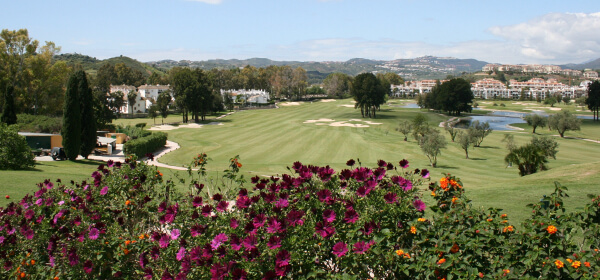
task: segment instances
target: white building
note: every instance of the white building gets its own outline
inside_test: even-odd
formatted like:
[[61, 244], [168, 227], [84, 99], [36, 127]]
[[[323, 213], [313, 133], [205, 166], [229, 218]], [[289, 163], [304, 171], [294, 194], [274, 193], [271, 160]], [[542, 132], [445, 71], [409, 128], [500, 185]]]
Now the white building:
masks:
[[265, 104], [269, 103], [270, 98], [270, 94], [264, 90], [258, 90], [254, 89], [248, 90], [243, 89], [237, 90], [225, 90], [221, 89], [220, 92], [223, 97], [223, 100], [225, 100], [225, 94], [230, 94], [233, 98], [234, 102], [244, 102], [254, 104]]
[[[165, 91], [169, 91], [170, 89], [170, 85], [146, 85], [148, 84], [138, 87], [138, 91], [141, 97], [145, 98], [145, 104], [146, 108], [149, 108], [158, 98], [159, 94]], [[170, 93], [172, 99], [173, 97], [172, 92], [171, 94]]]
[[[144, 85], [137, 88], [133, 86], [123, 85], [110, 85], [110, 93], [114, 93], [119, 91], [123, 93], [123, 105], [120, 109], [121, 113], [126, 114], [130, 114], [132, 113], [131, 109], [133, 109], [133, 113], [146, 113], [148, 108], [157, 100], [159, 94], [165, 91], [170, 89], [170, 85]], [[136, 98], [132, 108], [129, 103], [128, 96], [130, 92], [136, 93]]]

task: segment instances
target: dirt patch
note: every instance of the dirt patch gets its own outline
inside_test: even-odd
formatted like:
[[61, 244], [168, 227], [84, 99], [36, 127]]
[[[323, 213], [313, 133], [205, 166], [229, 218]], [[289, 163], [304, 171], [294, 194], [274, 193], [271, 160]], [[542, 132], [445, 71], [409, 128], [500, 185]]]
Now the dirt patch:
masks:
[[283, 106], [297, 106], [302, 104], [298, 102], [281, 102], [283, 103], [279, 103], [278, 105]]

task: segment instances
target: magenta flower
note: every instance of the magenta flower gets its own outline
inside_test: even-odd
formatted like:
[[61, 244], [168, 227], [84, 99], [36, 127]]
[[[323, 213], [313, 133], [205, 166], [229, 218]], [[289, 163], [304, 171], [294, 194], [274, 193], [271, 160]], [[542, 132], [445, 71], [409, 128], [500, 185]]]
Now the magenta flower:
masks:
[[90, 274], [91, 273], [93, 268], [93, 264], [91, 260], [88, 260], [84, 262], [83, 267], [84, 271], [86, 274]]
[[34, 235], [34, 234], [33, 230], [26, 225], [22, 227], [21, 227], [20, 231], [22, 235], [23, 235], [29, 240], [33, 239]]
[[100, 195], [106, 195], [108, 191], [108, 186], [106, 186], [102, 188], [100, 192]]
[[233, 234], [232, 235], [230, 241], [230, 245], [233, 250], [237, 251], [241, 249], [242, 245], [242, 243], [240, 239], [237, 235]]
[[356, 193], [358, 197], [365, 197], [370, 191], [371, 190], [364, 186], [362, 186], [357, 189]]
[[34, 217], [35, 213], [33, 210], [29, 209], [23, 214], [24, 216], [27, 220], [31, 220]]
[[330, 223], [336, 220], [336, 215], [335, 211], [328, 209], [327, 209], [323, 211], [323, 217], [324, 221]]
[[202, 207], [202, 211], [201, 213], [204, 217], [208, 217], [211, 216], [212, 208], [212, 206], [208, 205], [206, 205]]
[[96, 240], [99, 236], [99, 230], [96, 228], [93, 227], [89, 229], [88, 234], [89, 239], [94, 240]]
[[195, 237], [199, 235], [203, 234], [207, 226], [202, 225], [198, 224], [196, 224], [191, 227], [191, 233], [192, 237]]
[[268, 242], [267, 245], [269, 249], [273, 250], [279, 248], [281, 245], [281, 238], [275, 235], [270, 237]]
[[250, 198], [246, 196], [239, 196], [236, 201], [236, 206], [241, 209], [248, 208], [251, 204], [252, 202]]
[[247, 251], [251, 250], [255, 248], [256, 248], [256, 244], [257, 240], [255, 236], [254, 235], [250, 235], [243, 240], [242, 244], [246, 250]]
[[167, 235], [162, 235], [159, 241], [159, 244], [161, 248], [164, 248], [168, 247], [169, 243], [171, 238]]
[[413, 200], [413, 205], [416, 209], [417, 211], [421, 211], [421, 212], [425, 210], [426, 206], [424, 202], [418, 199], [414, 201]]
[[322, 189], [316, 193], [317, 196], [320, 201], [325, 203], [329, 203], [331, 199], [331, 191], [327, 189]]
[[346, 165], [351, 167], [355, 165], [355, 161], [352, 159], [351, 159], [347, 161]]
[[344, 256], [348, 252], [347, 245], [343, 242], [338, 242], [333, 246], [333, 250], [332, 251], [335, 256], [336, 254], [336, 257], [340, 257]]
[[408, 160], [404, 159], [400, 161], [399, 164], [401, 167], [405, 169], [409, 167], [409, 164]]
[[366, 243], [363, 241], [359, 241], [353, 245], [353, 249], [354, 253], [359, 254], [363, 254], [367, 252], [370, 247], [370, 243]]
[[168, 269], [166, 269], [163, 273], [161, 277], [161, 280], [174, 280], [173, 276], [168, 271]]
[[217, 211], [222, 213], [222, 212], [226, 211], [229, 205], [229, 202], [222, 200], [223, 201], [219, 201], [218, 205], [217, 203], [216, 209]]
[[384, 194], [384, 198], [386, 202], [386, 203], [391, 204], [396, 202], [397, 200], [397, 194], [395, 193], [390, 192], [385, 195]]
[[359, 216], [357, 212], [352, 208], [350, 208], [345, 212], [345, 216], [344, 221], [347, 223], [352, 223], [356, 222], [359, 218]]
[[284, 249], [283, 249], [276, 254], [276, 266], [279, 267], [285, 266], [289, 265], [290, 258], [291, 256], [289, 252]]
[[266, 220], [266, 218], [265, 214], [259, 214], [254, 217], [253, 222], [254, 227], [259, 228], [263, 227]]
[[324, 222], [317, 222], [315, 225], [315, 232], [319, 234], [322, 237], [327, 239], [331, 237], [336, 231], [335, 227], [333, 227], [330, 223]]
[[285, 208], [289, 206], [289, 203], [287, 199], [279, 199], [278, 201], [277, 199], [277, 203], [276, 201], [275, 207], [280, 208]]
[[193, 207], [198, 207], [202, 206], [203, 202], [203, 198], [199, 196], [195, 196], [193, 199], [192, 203]]
[[173, 229], [171, 232], [171, 239], [174, 240], [178, 239], [178, 238], [180, 235], [180, 230], [178, 229]]
[[181, 246], [176, 256], [176, 258], [179, 262], [180, 261], [185, 258], [186, 252], [186, 251], [185, 247]]
[[282, 222], [281, 222], [274, 217], [271, 217], [269, 220], [267, 228], [267, 232], [270, 233], [277, 233], [283, 230], [283, 226]]
[[301, 218], [306, 214], [302, 211], [292, 210], [288, 213], [286, 220], [287, 224], [291, 227], [293, 227], [297, 225], [302, 225], [304, 224], [304, 220]]
[[220, 247], [221, 244], [227, 241], [228, 241], [228, 236], [224, 233], [220, 233], [216, 235], [211, 242], [211, 247], [214, 251], [215, 250]]
[[428, 170], [427, 169], [423, 169], [422, 171], [421, 169], [421, 177], [426, 179], [429, 178], [429, 174], [430, 175]]
[[76, 266], [79, 262], [79, 258], [77, 254], [76, 249], [75, 250], [74, 248], [69, 250], [68, 255], [69, 264], [72, 266]]
[[239, 225], [237, 220], [234, 218], [233, 217], [230, 221], [230, 226], [232, 229], [236, 229]]
[[231, 272], [231, 276], [233, 280], [246, 280], [248, 276], [246, 271], [242, 269], [238, 268], [236, 268]]

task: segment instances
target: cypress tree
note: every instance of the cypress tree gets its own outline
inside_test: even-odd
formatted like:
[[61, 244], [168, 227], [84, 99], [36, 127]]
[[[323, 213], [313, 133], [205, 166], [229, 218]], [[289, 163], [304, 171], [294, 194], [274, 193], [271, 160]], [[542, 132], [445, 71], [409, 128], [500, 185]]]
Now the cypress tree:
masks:
[[16, 124], [17, 122], [17, 118], [15, 110], [14, 99], [13, 95], [14, 87], [12, 86], [7, 86], [6, 92], [4, 94], [4, 104], [2, 114], [0, 118], [0, 121], [7, 124], [7, 125]]
[[75, 160], [79, 152], [81, 144], [81, 111], [78, 90], [79, 78], [78, 71], [70, 76], [67, 86], [63, 111], [63, 126], [61, 132], [62, 138], [62, 144], [66, 155], [69, 160]]
[[96, 128], [96, 122], [93, 105], [93, 96], [84, 71], [81, 70], [76, 73], [78, 77], [78, 91], [80, 104], [81, 124], [81, 145], [79, 151], [80, 155], [87, 159], [88, 155], [93, 151], [97, 143]]

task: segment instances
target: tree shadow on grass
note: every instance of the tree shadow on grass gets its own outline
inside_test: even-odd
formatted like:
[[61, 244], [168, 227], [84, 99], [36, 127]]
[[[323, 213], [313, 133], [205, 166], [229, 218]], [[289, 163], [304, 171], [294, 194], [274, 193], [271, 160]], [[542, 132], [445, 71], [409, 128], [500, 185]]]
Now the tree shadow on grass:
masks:
[[436, 169], [458, 169], [458, 167], [445, 165], [438, 165], [437, 164]]
[[468, 158], [471, 160], [481, 161], [482, 160], [488, 160], [485, 158]]
[[490, 149], [500, 149], [499, 147], [495, 146], [480, 146], [475, 148]]

